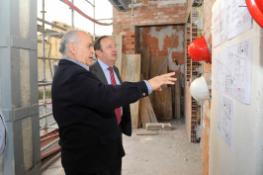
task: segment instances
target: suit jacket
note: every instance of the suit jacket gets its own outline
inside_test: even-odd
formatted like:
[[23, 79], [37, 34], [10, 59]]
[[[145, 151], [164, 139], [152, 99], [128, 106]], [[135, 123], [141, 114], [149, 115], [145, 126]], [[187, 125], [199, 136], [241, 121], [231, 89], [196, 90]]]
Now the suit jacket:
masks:
[[79, 65], [68, 60], [62, 59], [59, 63], [58, 67], [54, 76], [52, 87], [52, 95], [53, 115], [59, 127], [60, 143], [62, 150], [61, 152], [62, 164], [65, 169], [71, 171], [77, 169], [80, 171], [89, 172], [96, 172], [109, 169], [116, 166], [116, 157], [122, 157], [124, 153], [122, 147], [120, 129], [116, 122], [115, 117], [113, 117], [112, 112], [115, 108], [134, 102], [140, 98], [144, 97], [148, 93], [146, 84], [143, 81], [134, 83], [125, 82], [120, 85], [113, 86], [104, 84], [94, 75]]
[[[122, 118], [121, 120], [121, 124], [120, 122], [119, 126], [122, 132], [123, 133], [128, 136], [131, 136], [132, 133], [131, 120], [130, 108], [129, 105], [124, 105], [122, 106], [123, 112]], [[98, 61], [96, 63], [91, 66], [90, 67], [90, 71], [97, 76], [99, 80], [105, 84], [108, 84], [107, 80], [103, 71]], [[115, 72], [117, 76], [121, 83], [123, 83], [122, 82], [118, 68], [115, 66], [113, 66]], [[112, 113], [113, 117], [115, 116], [114, 110]]]

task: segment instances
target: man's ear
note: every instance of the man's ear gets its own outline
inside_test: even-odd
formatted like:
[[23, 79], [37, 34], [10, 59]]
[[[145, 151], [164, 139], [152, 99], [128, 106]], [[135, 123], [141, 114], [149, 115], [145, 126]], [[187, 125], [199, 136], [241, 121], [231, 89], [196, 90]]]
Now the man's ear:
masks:
[[100, 50], [95, 50], [95, 53], [97, 57], [100, 57], [102, 53], [102, 51]]
[[76, 50], [75, 44], [73, 42], [69, 42], [68, 45], [68, 52], [72, 54], [75, 54]]

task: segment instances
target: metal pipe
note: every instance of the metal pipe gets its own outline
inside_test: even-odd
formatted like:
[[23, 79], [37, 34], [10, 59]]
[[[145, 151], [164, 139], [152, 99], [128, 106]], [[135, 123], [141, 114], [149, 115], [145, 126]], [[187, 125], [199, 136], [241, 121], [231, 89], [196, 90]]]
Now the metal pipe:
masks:
[[60, 152], [56, 154], [49, 159], [44, 161], [42, 159], [41, 166], [41, 172], [42, 172], [47, 169], [47, 168], [61, 157], [61, 153]]
[[46, 114], [40, 116], [39, 118], [40, 120], [45, 119], [50, 116], [54, 114], [51, 112], [50, 113], [46, 113]]
[[58, 144], [59, 139], [58, 136], [56, 138], [52, 138], [53, 140], [49, 142], [49, 143], [42, 147], [41, 146], [41, 151], [44, 151], [56, 144]]
[[[71, 8], [71, 18], [72, 26], [74, 29], [74, 10], [75, 9]], [[74, 0], [71, 0], [71, 1], [74, 6]]]
[[105, 21], [112, 20], [113, 20], [113, 18], [102, 18], [100, 19], [96, 19], [96, 20], [100, 21], [104, 21], [107, 20]]
[[95, 2], [93, 0], [94, 3], [93, 4], [88, 0], [84, 0], [91, 5], [93, 7], [95, 7]]
[[[93, 32], [93, 36], [95, 42], [96, 34], [95, 29], [96, 25], [95, 27], [95, 22], [93, 22], [93, 28], [94, 26], [93, 30], [94, 28]], [[93, 5], [94, 3], [93, 10], [93, 19], [97, 19], [95, 17], [95, 0], [93, 0]]]
[[43, 23], [44, 21], [44, 23], [59, 29], [66, 31], [67, 29], [63, 27], [52, 23], [42, 19], [38, 18], [37, 19], [37, 20]]
[[59, 58], [55, 58], [47, 57], [49, 58], [38, 57], [38, 59], [42, 59], [40, 60], [44, 59], [56, 61], [59, 61]]
[[56, 153], [60, 152], [61, 148], [59, 145], [60, 144], [54, 144], [52, 147], [44, 151], [41, 151], [41, 160], [42, 160]]
[[[46, 58], [45, 60], [46, 56], [45, 43], [45, 21], [44, 23], [45, 19], [45, 12], [46, 14], [45, 7], [45, 0], [42, 0], [42, 20], [43, 18], [42, 26], [43, 30], [42, 35], [42, 47], [43, 63], [42, 61], [43, 65], [43, 71], [42, 69], [43, 75], [43, 80], [45, 83], [46, 79]], [[47, 87], [43, 86], [43, 102], [45, 105], [46, 101], [46, 88]], [[47, 125], [47, 119], [45, 119], [45, 126], [44, 124], [45, 128], [49, 127]]]
[[46, 79], [45, 71], [46, 67], [44, 66], [46, 66], [45, 61], [46, 56], [45, 51], [45, 21], [44, 23], [45, 19], [45, 12], [46, 14], [45, 7], [45, 0], [42, 0], [42, 12], [41, 10], [42, 16], [42, 20], [43, 18], [42, 25], [43, 30], [42, 35], [42, 55], [44, 59], [43, 60], [43, 71], [42, 69], [43, 73], [43, 81], [47, 80]]
[[50, 82], [45, 81], [47, 82], [39, 82], [38, 85], [40, 87], [49, 86], [53, 85], [52, 84], [51, 80]]
[[39, 107], [49, 104], [50, 105], [53, 103], [49, 102], [45, 104], [43, 103], [39, 103], [38, 106]]
[[107, 26], [112, 25], [112, 23], [103, 23], [96, 20], [92, 18], [86, 14], [76, 6], [72, 4], [69, 0], [60, 0], [63, 2], [73, 9], [82, 16], [91, 21], [96, 23], [97, 24]]

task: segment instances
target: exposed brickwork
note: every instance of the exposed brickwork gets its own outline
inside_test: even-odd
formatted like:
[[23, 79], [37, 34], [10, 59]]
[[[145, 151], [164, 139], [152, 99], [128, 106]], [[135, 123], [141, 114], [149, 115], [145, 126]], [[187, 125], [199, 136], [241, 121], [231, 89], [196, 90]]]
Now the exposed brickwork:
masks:
[[[166, 73], [168, 70], [168, 62], [175, 60], [177, 61], [177, 64], [184, 64], [184, 25], [167, 25], [165, 26], [153, 26], [139, 27], [137, 36], [140, 38], [138, 45], [138, 51], [142, 56], [142, 63], [141, 67], [143, 77], [147, 79], [162, 73]], [[153, 107], [155, 113], [158, 120], [161, 121], [171, 120], [173, 116], [172, 102], [171, 95], [171, 89], [166, 89], [160, 92], [153, 93], [151, 100]], [[179, 71], [180, 66], [173, 65], [173, 71]]]
[[[142, 39], [143, 40], [139, 42], [145, 42], [140, 44], [143, 45], [151, 45], [147, 48], [149, 48], [150, 55], [158, 57], [166, 57], [170, 54], [168, 53], [169, 49], [174, 49], [173, 53], [172, 54], [173, 58], [176, 58], [183, 65], [184, 61], [183, 39], [180, 41], [179, 37], [183, 38], [184, 35], [184, 26], [182, 25], [174, 25], [172, 26], [166, 26], [146, 27], [141, 27], [140, 29], [141, 33], [140, 34]], [[160, 43], [162, 43], [162, 48], [160, 48]], [[155, 37], [153, 33], [157, 33]], [[162, 36], [166, 36], [164, 38], [160, 37]]]
[[184, 64], [184, 52], [182, 52], [174, 51], [173, 53], [172, 51], [172, 56], [173, 60], [177, 62], [177, 64]]
[[181, 24], [185, 23], [187, 7], [187, 5], [182, 3], [181, 4], [169, 5], [154, 4], [150, 4], [146, 6], [141, 7], [137, 7], [132, 10], [125, 12], [121, 12], [114, 9], [113, 12], [113, 30], [114, 36], [121, 33], [124, 35], [123, 48], [123, 54], [135, 53], [135, 26], [145, 26], [175, 24]]
[[130, 54], [136, 53], [135, 52], [135, 36], [134, 32], [128, 31], [124, 33], [123, 39], [123, 43], [124, 43], [122, 48], [123, 53]]

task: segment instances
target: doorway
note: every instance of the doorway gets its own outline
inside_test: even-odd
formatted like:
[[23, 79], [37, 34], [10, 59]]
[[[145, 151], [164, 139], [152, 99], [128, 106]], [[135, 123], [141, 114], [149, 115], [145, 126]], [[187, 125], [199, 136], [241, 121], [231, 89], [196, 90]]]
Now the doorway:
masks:
[[154, 92], [151, 96], [151, 101], [158, 121], [168, 121], [175, 118], [181, 118], [183, 110], [181, 110], [181, 101], [183, 94], [182, 90], [183, 85], [182, 80], [184, 76], [184, 25], [163, 25], [161, 26], [140, 26], [136, 27], [136, 52], [141, 54], [141, 69], [142, 79], [149, 79], [154, 76], [173, 71], [175, 71], [178, 79], [176, 86], [167, 87], [162, 89], [162, 91], [158, 91]]

